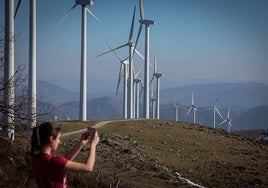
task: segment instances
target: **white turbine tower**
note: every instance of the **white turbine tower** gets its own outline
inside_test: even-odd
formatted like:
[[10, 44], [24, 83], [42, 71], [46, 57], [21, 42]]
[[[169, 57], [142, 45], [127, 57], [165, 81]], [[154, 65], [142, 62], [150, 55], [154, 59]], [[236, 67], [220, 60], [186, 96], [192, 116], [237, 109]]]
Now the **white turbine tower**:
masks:
[[178, 121], [179, 119], [179, 105], [176, 103], [175, 98], [174, 96], [173, 106], [175, 109], [175, 121]]
[[135, 112], [134, 110], [135, 115], [134, 116], [135, 118], [139, 118], [139, 106], [140, 96], [139, 98], [140, 94], [140, 89], [141, 79], [138, 78], [138, 77], [140, 73], [140, 71], [138, 71], [138, 72], [134, 74], [134, 80], [133, 78], [134, 86], [134, 106]]
[[4, 51], [4, 87], [6, 87], [3, 94], [4, 100], [7, 107], [7, 113], [3, 115], [3, 121], [8, 127], [4, 129], [4, 136], [11, 140], [14, 140], [14, 127], [13, 123], [14, 115], [14, 96], [15, 98], [14, 89], [14, 0], [5, 0], [5, 30]]
[[152, 20], [148, 20], [144, 19], [144, 13], [143, 4], [142, 0], [139, 0], [140, 10], [140, 18], [139, 23], [140, 21], [140, 26], [135, 44], [137, 45], [142, 29], [143, 23], [145, 26], [145, 53], [144, 72], [144, 89], [143, 110], [143, 114], [144, 118], [149, 118], [149, 55], [150, 57], [149, 50], [149, 27], [150, 25], [154, 25], [156, 23]]
[[[30, 7], [29, 26], [29, 58], [28, 77], [28, 97], [30, 102], [29, 113], [31, 117], [30, 118], [30, 124], [28, 128], [32, 128], [36, 126], [37, 117], [36, 96], [36, 0], [30, 0]], [[19, 0], [16, 9], [14, 17], [15, 19], [21, 3], [21, 0]]]
[[134, 9], [131, 26], [129, 35], [128, 42], [120, 46], [110, 50], [101, 54], [97, 55], [97, 57], [101, 56], [112, 51], [114, 51], [124, 47], [127, 46], [129, 47], [129, 68], [128, 73], [129, 71], [128, 77], [129, 75], [128, 82], [128, 103], [128, 107], [127, 114], [128, 118], [133, 118], [133, 72], [132, 74], [133, 68], [133, 56], [134, 52], [138, 54], [139, 56], [144, 57], [134, 48], [135, 44], [132, 42], [131, 42], [133, 34], [134, 24], [135, 15], [136, 7]]
[[36, 102], [36, 0], [30, 0], [30, 21], [29, 28], [30, 26], [29, 33], [29, 59], [29, 70], [28, 75], [29, 73], [28, 88], [28, 94], [30, 101], [31, 104], [30, 109], [31, 118], [30, 119], [30, 128], [32, 128], [36, 126], [36, 120], [37, 122], [36, 115], [37, 111]]
[[153, 76], [150, 82], [151, 85], [151, 83], [155, 77], [156, 79], [156, 96], [155, 101], [156, 99], [155, 112], [155, 118], [158, 119], [159, 119], [159, 114], [160, 110], [159, 112], [160, 106], [160, 79], [162, 76], [162, 74], [157, 72], [157, 68], [156, 55], [154, 51], [154, 71]]
[[153, 85], [151, 85], [151, 95], [150, 99], [151, 103], [151, 118], [154, 119], [155, 119], [155, 108], [156, 110], [155, 106], [156, 98], [154, 98]]
[[134, 83], [134, 88], [135, 86], [134, 91], [135, 91], [134, 95], [134, 99], [135, 103], [134, 101], [135, 109], [135, 118], [139, 118], [139, 111], [140, 95], [140, 87], [141, 79], [137, 78], [135, 78], [133, 79]]
[[88, 5], [92, 6], [93, 4], [93, 0], [76, 0], [74, 5], [70, 8], [62, 19], [58, 23], [54, 28], [62, 22], [74, 9], [77, 5], [81, 5], [82, 22], [81, 27], [81, 62], [80, 81], [80, 105], [79, 120], [84, 121], [87, 119], [87, 95], [86, 97], [87, 89], [87, 76], [86, 78], [87, 72], [87, 58], [86, 60], [87, 54], [87, 34], [86, 36], [87, 30], [87, 12], [96, 19], [101, 22], [87, 7]]
[[192, 93], [192, 101], [191, 106], [188, 111], [187, 113], [187, 117], [192, 110], [193, 112], [193, 122], [195, 125], [196, 121], [196, 111], [198, 111], [197, 107], [194, 103], [194, 99], [193, 92]]
[[222, 121], [219, 125], [225, 124], [226, 123], [228, 127], [228, 129], [229, 133], [232, 126], [231, 122], [232, 120], [230, 118], [230, 107], [229, 105], [226, 119]]
[[143, 81], [141, 78], [140, 86], [139, 99], [141, 99], [143, 92], [144, 88]]
[[[119, 86], [121, 81], [121, 77], [124, 77], [123, 92], [123, 118], [126, 119], [127, 119], [127, 85], [128, 73], [128, 69], [129, 61], [127, 61], [127, 58], [123, 59], [121, 59], [117, 53], [108, 45], [108, 46], [112, 51], [114, 54], [118, 59], [120, 63], [120, 67], [118, 76], [118, 80], [116, 90], [116, 95], [118, 94]], [[123, 66], [123, 70], [122, 72], [122, 68]]]

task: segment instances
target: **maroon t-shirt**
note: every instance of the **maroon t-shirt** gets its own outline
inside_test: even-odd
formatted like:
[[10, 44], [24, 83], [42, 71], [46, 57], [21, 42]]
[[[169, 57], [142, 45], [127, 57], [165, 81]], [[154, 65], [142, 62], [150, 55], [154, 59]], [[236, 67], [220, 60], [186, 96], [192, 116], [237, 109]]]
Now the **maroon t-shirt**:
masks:
[[48, 154], [44, 153], [39, 153], [34, 156], [32, 163], [32, 169], [34, 177], [39, 188], [66, 188], [68, 187], [67, 180], [67, 176], [64, 170], [65, 165], [68, 161], [66, 158], [58, 156]]

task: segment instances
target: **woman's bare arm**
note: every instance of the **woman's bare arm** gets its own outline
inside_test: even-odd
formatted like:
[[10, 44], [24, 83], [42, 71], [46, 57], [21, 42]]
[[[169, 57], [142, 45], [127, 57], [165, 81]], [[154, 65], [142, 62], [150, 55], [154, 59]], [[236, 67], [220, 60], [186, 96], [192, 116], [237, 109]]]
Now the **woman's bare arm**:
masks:
[[69, 160], [73, 160], [84, 145], [86, 145], [86, 144], [89, 140], [89, 135], [86, 131], [84, 134], [83, 133], [79, 141], [66, 153], [64, 157]]
[[86, 163], [82, 163], [76, 162], [70, 160], [66, 163], [65, 168], [66, 170], [81, 171], [92, 171], [95, 163], [96, 153], [96, 147], [99, 141], [99, 137], [97, 132], [96, 132], [93, 139], [91, 143], [90, 150], [87, 158]]

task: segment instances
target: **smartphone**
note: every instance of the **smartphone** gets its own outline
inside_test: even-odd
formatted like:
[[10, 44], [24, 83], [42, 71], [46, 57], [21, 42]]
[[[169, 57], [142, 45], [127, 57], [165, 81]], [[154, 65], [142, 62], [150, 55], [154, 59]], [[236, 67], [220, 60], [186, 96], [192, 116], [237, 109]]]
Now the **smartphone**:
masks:
[[88, 132], [91, 138], [92, 137], [95, 135], [96, 129], [92, 127], [88, 127]]

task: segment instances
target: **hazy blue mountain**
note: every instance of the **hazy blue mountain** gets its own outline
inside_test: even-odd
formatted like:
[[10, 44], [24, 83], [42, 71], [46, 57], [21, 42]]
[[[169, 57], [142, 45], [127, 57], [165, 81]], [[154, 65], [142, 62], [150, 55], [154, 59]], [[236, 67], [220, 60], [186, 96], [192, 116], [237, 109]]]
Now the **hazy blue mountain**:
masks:
[[[105, 96], [107, 97], [102, 97], [89, 100], [87, 104], [87, 115], [88, 119], [118, 119], [122, 118], [122, 102], [119, 101], [113, 98], [109, 97]], [[56, 109], [54, 114], [60, 119], [63, 120], [67, 120], [68, 118], [73, 119], [79, 119], [79, 103], [78, 101], [76, 102], [67, 102], [62, 104], [58, 106], [58, 109]]]
[[[264, 128], [268, 128], [267, 124], [268, 120], [268, 85], [257, 83], [246, 83], [236, 84], [220, 83], [218, 84], [199, 84], [180, 87], [161, 90], [161, 94], [160, 119], [175, 120], [175, 109], [173, 105], [174, 96], [175, 96], [176, 102], [180, 104], [179, 113], [179, 121], [193, 122], [193, 114], [192, 112], [186, 115], [191, 103], [191, 93], [194, 92], [195, 103], [198, 107], [198, 110], [196, 114], [196, 123], [213, 127], [213, 111], [214, 110], [202, 107], [212, 106], [218, 96], [220, 95], [217, 105], [216, 105], [224, 118], [227, 117], [228, 106], [230, 106], [230, 116], [232, 120], [233, 130]], [[79, 119], [79, 94], [67, 90], [56, 85], [41, 81], [37, 81], [38, 95], [42, 96], [41, 100], [44, 104], [49, 103], [51, 114], [45, 117], [53, 120], [56, 116], [58, 120], [74, 119], [72, 120]], [[122, 118], [122, 100], [111, 97], [104, 97], [100, 96], [93, 99], [88, 98], [87, 107], [87, 115], [88, 119], [113, 119]], [[216, 117], [216, 128], [227, 129], [226, 125], [218, 126], [223, 120], [218, 114]]]
[[238, 130], [247, 129], [251, 129], [264, 128], [268, 129], [268, 105], [263, 105], [265, 106], [260, 106], [252, 108], [242, 113], [241, 115], [234, 119], [234, 123], [239, 127]]
[[105, 96], [105, 97], [96, 98], [89, 101], [88, 104], [88, 118], [95, 119], [118, 119], [122, 118], [122, 105], [123, 103], [111, 97], [109, 97]]
[[160, 97], [161, 95], [161, 104], [169, 104], [173, 103], [174, 97], [177, 102], [187, 106], [191, 105], [191, 96], [193, 91], [194, 96], [195, 104], [199, 106], [210, 106], [214, 104], [219, 95], [219, 99], [216, 105], [221, 108], [225, 108], [230, 105], [234, 107], [238, 107], [248, 109], [254, 107], [268, 104], [268, 85], [263, 84], [254, 82], [249, 83], [222, 83], [204, 84], [200, 84], [190, 85], [166, 89], [161, 90]]
[[[187, 106], [191, 105], [191, 96], [193, 91], [196, 106], [201, 107], [208, 106], [212, 106], [219, 95], [219, 99], [217, 103], [217, 107], [222, 108], [226, 108], [230, 105], [233, 109], [234, 107], [238, 108], [247, 109], [257, 106], [268, 105], [268, 85], [263, 84], [259, 83], [252, 82], [250, 83], [226, 83], [200, 84], [190, 85], [166, 89], [161, 90], [160, 95], [160, 104], [173, 104], [174, 98], [175, 97], [176, 102], [181, 104]], [[57, 105], [68, 102], [73, 101], [79, 101], [79, 93], [72, 92], [59, 86], [46, 82], [38, 80], [37, 83], [37, 92], [38, 98], [45, 102], [50, 102]], [[91, 99], [88, 95], [88, 100], [91, 100], [94, 95], [94, 98], [102, 97], [103, 95], [99, 93], [95, 95], [91, 94]], [[121, 100], [122, 96], [116, 99]], [[108, 92], [105, 96], [109, 96]]]
[[37, 96], [38, 100], [40, 100], [44, 102], [49, 102], [53, 104], [58, 105], [65, 102], [72, 101], [79, 101], [79, 93], [72, 92], [57, 85], [46, 82], [45, 81], [37, 80]]

